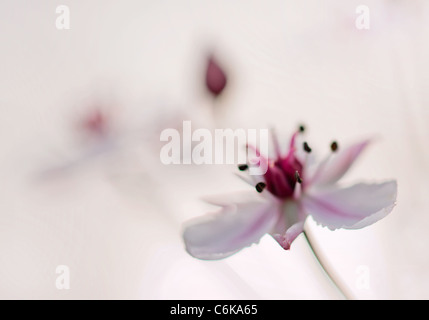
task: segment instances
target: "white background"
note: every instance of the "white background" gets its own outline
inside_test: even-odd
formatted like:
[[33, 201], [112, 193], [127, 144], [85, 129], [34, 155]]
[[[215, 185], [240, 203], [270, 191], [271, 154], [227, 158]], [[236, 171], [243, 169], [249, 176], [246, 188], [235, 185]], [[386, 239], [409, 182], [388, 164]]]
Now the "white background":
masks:
[[[429, 256], [427, 252], [429, 217], [429, 155], [427, 140], [429, 136], [429, 3], [425, 1], [322, 1], [312, 0], [290, 1], [166, 1], [44, 1], [0, 0], [0, 298], [92, 299], [96, 298], [167, 299], [329, 299], [341, 298], [324, 277], [311, 255], [302, 236], [295, 241], [290, 251], [284, 251], [268, 235], [258, 244], [222, 261], [204, 262], [186, 255], [180, 235], [183, 221], [214, 209], [200, 201], [201, 196], [244, 190], [248, 187], [234, 176], [235, 166], [165, 166], [159, 163], [159, 132], [166, 127], [181, 128], [182, 120], [191, 120], [195, 128], [276, 128], [285, 144], [298, 123], [306, 123], [310, 146], [321, 156], [327, 154], [330, 142], [335, 138], [340, 145], [373, 135], [376, 140], [346, 178], [344, 182], [398, 180], [399, 190], [397, 205], [391, 215], [371, 227], [356, 231], [329, 231], [310, 222], [314, 236], [325, 257], [357, 298], [382, 299], [429, 299]], [[106, 141], [88, 141], [74, 124], [95, 105], [108, 112], [112, 136]], [[206, 94], [203, 80], [205, 59], [208, 52], [214, 52], [228, 75], [228, 86], [221, 98], [215, 102]], [[370, 30], [358, 30], [355, 26], [356, 6], [366, 4], [370, 11]], [[63, 4], [70, 7], [70, 30], [57, 30], [55, 8]], [[67, 265], [70, 269], [70, 290], [58, 290], [55, 285], [57, 265]], [[368, 270], [370, 289], [357, 287], [361, 270]]]

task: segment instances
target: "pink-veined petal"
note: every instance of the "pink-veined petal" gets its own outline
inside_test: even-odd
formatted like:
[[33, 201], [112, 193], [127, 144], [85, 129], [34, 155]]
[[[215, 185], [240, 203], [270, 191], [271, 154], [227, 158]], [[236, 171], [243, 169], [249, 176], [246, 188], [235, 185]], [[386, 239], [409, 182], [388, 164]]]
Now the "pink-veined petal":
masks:
[[219, 212], [208, 214], [190, 221], [184, 229], [183, 237], [188, 253], [193, 256], [200, 259], [209, 260], [222, 259], [254, 243], [257, 243], [264, 234], [270, 232], [278, 219], [279, 211], [279, 205], [277, 201], [270, 201], [264, 198], [254, 194], [253, 200], [249, 201], [232, 203], [227, 205], [223, 205]]
[[357, 229], [365, 227], [383, 218], [390, 213], [395, 205], [397, 194], [397, 184], [395, 180], [378, 184], [369, 184], [361, 183], [345, 188], [334, 186], [328, 188], [313, 190], [310, 194], [306, 194], [301, 200], [302, 205], [305, 212], [313, 217], [315, 221], [327, 227], [332, 230], [339, 228], [352, 229]]
[[333, 184], [337, 182], [350, 168], [358, 157], [362, 152], [369, 144], [370, 140], [364, 140], [342, 149], [341, 148], [337, 151], [329, 155], [325, 160], [320, 163], [314, 172], [309, 178], [309, 184], [313, 185], [322, 185]]
[[272, 234], [272, 236], [285, 250], [289, 250], [293, 241], [303, 232], [304, 228], [304, 221], [296, 223], [289, 228], [287, 230], [284, 234], [277, 234], [279, 233]]
[[299, 202], [290, 200], [285, 202], [282, 207], [281, 212], [279, 219], [276, 224], [271, 233], [272, 237], [286, 250], [289, 250], [292, 243], [303, 230], [306, 217], [305, 213], [301, 210]]
[[225, 207], [237, 204], [246, 203], [254, 203], [258, 204], [264, 202], [269, 202], [271, 201], [280, 204], [280, 201], [266, 190], [261, 193], [257, 193], [255, 189], [252, 183], [253, 189], [252, 191], [241, 191], [216, 195], [205, 196], [200, 199], [209, 204], [220, 207]]

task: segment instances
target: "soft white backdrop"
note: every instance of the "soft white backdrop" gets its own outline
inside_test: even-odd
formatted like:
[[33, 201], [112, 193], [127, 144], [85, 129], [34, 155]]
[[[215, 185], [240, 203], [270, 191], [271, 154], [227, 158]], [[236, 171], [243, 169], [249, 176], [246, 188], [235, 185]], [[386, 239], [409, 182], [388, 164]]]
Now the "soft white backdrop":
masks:
[[[429, 134], [429, 4], [425, 1], [385, 0], [349, 1], [251, 1], [247, 0], [225, 1], [51, 1], [0, 0], [0, 298], [47, 298], [54, 299], [95, 298], [170, 299], [303, 299], [341, 298], [318, 268], [301, 235], [286, 253], [269, 237], [226, 260], [211, 262], [195, 260], [185, 253], [180, 235], [182, 223], [187, 219], [214, 209], [198, 199], [202, 196], [249, 188], [233, 175], [234, 166], [165, 166], [159, 163], [159, 133], [165, 127], [181, 127], [181, 120], [191, 120], [195, 128], [263, 128], [274, 125], [284, 142], [299, 123], [306, 123], [311, 147], [322, 156], [328, 152], [329, 143], [335, 138], [341, 145], [371, 135], [379, 137], [346, 178], [346, 182], [397, 178], [399, 185], [398, 203], [391, 215], [373, 226], [357, 231], [329, 231], [310, 222], [312, 232], [327, 259], [357, 298], [429, 298], [429, 256], [426, 249], [429, 238], [429, 152], [426, 145]], [[108, 113], [112, 133], [108, 139], [93, 142], [83, 138], [75, 123], [95, 105]], [[213, 102], [204, 90], [203, 75], [207, 52], [214, 52], [228, 75], [228, 86], [220, 100]], [[71, 30], [57, 30], [55, 9], [60, 4], [69, 5]], [[363, 4], [370, 8], [370, 30], [359, 30], [355, 27], [356, 7]], [[67, 265], [70, 269], [70, 290], [58, 290], [55, 285], [57, 265]], [[356, 286], [362, 265], [369, 273], [369, 290]]]

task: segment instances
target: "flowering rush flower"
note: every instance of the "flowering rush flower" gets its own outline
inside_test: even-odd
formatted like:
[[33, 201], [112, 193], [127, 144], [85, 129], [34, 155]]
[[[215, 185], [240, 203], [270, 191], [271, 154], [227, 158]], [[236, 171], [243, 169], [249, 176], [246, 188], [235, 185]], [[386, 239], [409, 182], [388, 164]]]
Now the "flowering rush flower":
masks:
[[[258, 241], [266, 234], [270, 234], [285, 250], [289, 250], [293, 241], [303, 232], [306, 218], [311, 215], [317, 223], [332, 230], [340, 228], [349, 229], [358, 229], [370, 225], [388, 215], [395, 205], [397, 194], [397, 184], [394, 180], [381, 183], [360, 183], [345, 187], [340, 186], [338, 182], [345, 174], [371, 141], [365, 140], [341, 149], [336, 141], [331, 144], [331, 152], [327, 158], [320, 162], [315, 161], [308, 143], [303, 141], [303, 126], [292, 135], [288, 152], [282, 153], [276, 136], [273, 134], [275, 157], [271, 158], [260, 155], [258, 149], [249, 145], [256, 153], [261, 161], [266, 161], [268, 168], [265, 174], [257, 176], [246, 175], [242, 177], [254, 186], [256, 190], [207, 200], [209, 203], [219, 206], [221, 210], [191, 220], [184, 227], [183, 237], [188, 253], [198, 259], [211, 260], [225, 258]], [[239, 169], [245, 173], [251, 163], [239, 165]]]

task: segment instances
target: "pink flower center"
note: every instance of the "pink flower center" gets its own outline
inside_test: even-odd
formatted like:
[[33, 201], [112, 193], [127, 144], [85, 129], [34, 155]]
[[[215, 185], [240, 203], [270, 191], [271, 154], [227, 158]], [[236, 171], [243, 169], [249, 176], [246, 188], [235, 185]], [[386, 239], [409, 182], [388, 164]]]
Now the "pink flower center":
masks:
[[[272, 194], [278, 198], [285, 199], [293, 197], [297, 183], [303, 183], [303, 165], [297, 158], [295, 154], [296, 150], [296, 139], [297, 135], [304, 131], [304, 127], [300, 126], [299, 130], [293, 134], [290, 142], [290, 146], [287, 155], [281, 155], [280, 148], [276, 136], [273, 135], [274, 144], [276, 153], [276, 157], [273, 159], [270, 158], [262, 160], [268, 162], [268, 167], [266, 173], [263, 175], [264, 181], [258, 183], [255, 187], [258, 192], [262, 192], [265, 188]], [[303, 148], [305, 152], [310, 153], [311, 149], [305, 141], [303, 144]], [[240, 165], [239, 168], [242, 171], [247, 170], [248, 166], [246, 165]], [[259, 150], [255, 149], [257, 156], [261, 156]]]
[[295, 188], [297, 182], [301, 180], [303, 166], [296, 158], [292, 149], [286, 157], [280, 157], [273, 161], [269, 160], [269, 164], [268, 169], [264, 176], [266, 185], [268, 191], [277, 197], [283, 199], [288, 198], [293, 196]]

